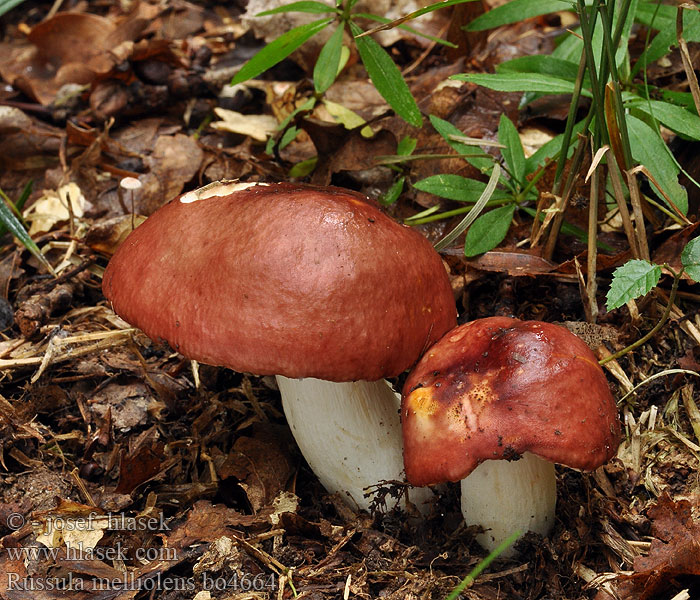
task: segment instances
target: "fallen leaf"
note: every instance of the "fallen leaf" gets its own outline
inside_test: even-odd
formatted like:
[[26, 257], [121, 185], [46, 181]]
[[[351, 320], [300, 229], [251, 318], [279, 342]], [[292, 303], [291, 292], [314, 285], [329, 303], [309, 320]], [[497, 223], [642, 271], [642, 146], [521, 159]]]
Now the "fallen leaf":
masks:
[[164, 443], [155, 440], [155, 428], [151, 428], [140, 435], [128, 453], [123, 451], [120, 456], [119, 475], [119, 481], [115, 493], [131, 493], [136, 487], [158, 475], [163, 467]]
[[270, 135], [275, 132], [278, 124], [275, 118], [269, 115], [243, 114], [232, 110], [216, 107], [214, 111], [218, 117], [223, 120], [211, 123], [211, 127], [215, 129], [239, 134], [251, 137], [257, 141], [265, 142]]
[[29, 235], [32, 236], [37, 234], [51, 231], [59, 223], [66, 222], [70, 218], [69, 201], [75, 218], [81, 218], [92, 206], [85, 198], [80, 189], [75, 183], [72, 182], [60, 187], [57, 191], [48, 190], [24, 212], [24, 217], [30, 224]]
[[647, 511], [648, 515], [652, 522], [652, 531], [653, 539], [648, 556], [639, 556], [634, 561], [634, 574], [620, 584], [618, 592], [621, 598], [632, 600], [649, 600], [655, 598], [672, 586], [675, 578], [681, 576], [700, 576], [700, 522], [692, 517], [692, 504], [687, 500], [673, 501], [668, 494], [663, 494], [655, 505]]

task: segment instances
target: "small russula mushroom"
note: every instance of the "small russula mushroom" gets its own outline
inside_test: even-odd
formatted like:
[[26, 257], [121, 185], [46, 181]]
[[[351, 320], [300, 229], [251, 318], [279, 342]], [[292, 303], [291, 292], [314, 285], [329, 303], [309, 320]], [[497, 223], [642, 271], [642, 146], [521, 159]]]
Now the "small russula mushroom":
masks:
[[493, 317], [472, 321], [449, 332], [426, 352], [404, 384], [402, 407], [405, 471], [410, 484], [421, 486], [449, 481], [462, 481], [462, 512], [468, 525], [480, 525], [486, 531], [476, 538], [489, 551], [516, 531], [547, 535], [553, 525], [556, 498], [555, 463], [590, 471], [607, 462], [617, 450], [620, 434], [619, 415], [603, 371], [588, 346], [565, 328], [550, 323]]
[[[104, 275], [103, 292], [119, 315], [155, 340], [165, 340], [182, 354], [197, 361], [261, 375], [276, 375], [290, 427], [307, 461], [329, 492], [344, 492], [358, 507], [367, 508], [370, 502], [362, 490], [383, 480], [403, 480], [399, 401], [384, 379], [409, 369], [429, 346], [456, 324], [456, 310], [450, 284], [440, 258], [424, 236], [391, 220], [360, 194], [347, 190], [287, 183], [257, 184], [219, 182], [183, 195], [160, 209], [128, 237], [109, 263]], [[410, 495], [413, 503], [424, 501], [429, 489]]]

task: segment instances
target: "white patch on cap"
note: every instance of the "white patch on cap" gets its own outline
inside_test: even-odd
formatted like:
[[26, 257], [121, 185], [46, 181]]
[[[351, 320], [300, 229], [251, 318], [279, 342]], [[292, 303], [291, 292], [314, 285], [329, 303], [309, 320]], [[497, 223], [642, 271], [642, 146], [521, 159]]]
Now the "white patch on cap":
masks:
[[237, 191], [240, 191], [255, 186], [267, 186], [271, 184], [256, 182], [242, 182], [226, 180], [222, 181], [213, 182], [196, 190], [191, 191], [181, 196], [180, 203], [192, 203], [196, 201], [218, 196], [225, 196]]

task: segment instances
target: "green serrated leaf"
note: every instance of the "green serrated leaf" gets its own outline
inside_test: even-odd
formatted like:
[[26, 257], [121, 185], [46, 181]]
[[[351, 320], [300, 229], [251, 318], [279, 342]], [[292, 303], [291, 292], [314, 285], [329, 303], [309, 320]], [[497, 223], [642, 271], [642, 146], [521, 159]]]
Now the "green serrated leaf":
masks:
[[[553, 94], [568, 94], [574, 91], [574, 82], [547, 75], [535, 73], [524, 74], [520, 73], [508, 73], [486, 74], [473, 73], [469, 74], [459, 74], [451, 76], [450, 79], [469, 82], [499, 91], [508, 92], [535, 92]], [[591, 97], [590, 91], [583, 89], [581, 93], [587, 97]]]
[[572, 3], [565, 0], [512, 0], [512, 1], [497, 7], [481, 15], [472, 21], [464, 28], [468, 31], [477, 31], [494, 28], [499, 26], [523, 21], [525, 19], [550, 13], [572, 9]]
[[335, 8], [324, 3], [311, 0], [303, 0], [301, 1], [294, 2], [276, 8], [259, 13], [255, 16], [260, 17], [267, 16], [275, 14], [293, 12], [298, 12], [320, 14], [335, 12]]
[[[377, 90], [397, 114], [408, 123], [416, 127], [422, 127], [422, 117], [419, 109], [400, 71], [390, 56], [376, 41], [369, 37], [356, 38], [355, 42], [362, 61], [369, 76]], [[350, 26], [353, 37], [363, 33], [360, 27], [351, 21]]]
[[[666, 145], [658, 133], [648, 125], [632, 115], [627, 115], [626, 120], [629, 133], [632, 156], [636, 161], [645, 166], [674, 204], [683, 214], [687, 214], [688, 206], [687, 190], [678, 182], [679, 169], [669, 154]], [[652, 188], [661, 201], [668, 203], [652, 183]]]
[[[457, 153], [464, 155], [474, 154], [475, 147], [455, 141], [449, 136], [464, 136], [463, 132], [449, 122], [434, 115], [429, 115], [430, 122], [436, 130]], [[487, 173], [493, 168], [494, 160], [484, 152], [483, 156], [473, 156], [465, 157], [468, 163], [478, 169], [483, 173]]]
[[700, 282], [700, 237], [696, 237], [687, 244], [681, 254], [681, 260], [687, 274], [696, 282]]
[[313, 78], [315, 90], [318, 94], [323, 94], [332, 84], [336, 79], [341, 59], [344, 25], [339, 25], [320, 51], [319, 55], [314, 68]]
[[467, 233], [465, 240], [464, 252], [466, 257], [471, 257], [491, 250], [504, 240], [510, 226], [516, 206], [511, 204], [506, 206], [500, 207], [490, 211], [482, 215], [474, 221]]
[[635, 259], [629, 261], [614, 271], [611, 286], [606, 297], [606, 306], [608, 311], [615, 309], [636, 298], [645, 295], [658, 284], [661, 274], [661, 267], [644, 260]]
[[248, 61], [234, 77], [231, 82], [231, 86], [241, 83], [257, 76], [283, 60], [310, 38], [330, 24], [333, 20], [326, 18], [296, 27], [278, 37], [267, 45]]
[[502, 155], [514, 180], [522, 187], [525, 181], [525, 158], [522, 144], [517, 129], [510, 119], [504, 114], [501, 115], [498, 132], [498, 140], [505, 147], [500, 150]]

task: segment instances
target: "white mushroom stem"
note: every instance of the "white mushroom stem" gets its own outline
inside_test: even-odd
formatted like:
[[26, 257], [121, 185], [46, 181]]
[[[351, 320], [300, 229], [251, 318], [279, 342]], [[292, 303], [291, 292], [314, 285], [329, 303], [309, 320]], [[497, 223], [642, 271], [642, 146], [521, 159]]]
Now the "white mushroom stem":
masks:
[[[295, 379], [276, 376], [287, 421], [304, 457], [325, 488], [332, 493], [340, 493], [353, 506], [368, 510], [373, 497], [364, 497], [368, 488], [381, 482], [394, 480], [405, 481], [400, 416], [400, 400], [385, 380], [336, 383], [311, 378]], [[434, 496], [430, 488], [410, 488], [409, 500], [423, 512], [429, 511], [429, 502]], [[392, 508], [397, 503], [387, 494], [387, 509]]]
[[[467, 525], [480, 525], [486, 532], [477, 535], [476, 539], [480, 545], [491, 552], [503, 541], [517, 531], [523, 534], [530, 530], [546, 537], [554, 524], [556, 497], [556, 480], [554, 464], [526, 452], [518, 461], [489, 460], [481, 464], [467, 477], [461, 481], [462, 499], [462, 512]], [[515, 553], [512, 546], [503, 555], [512, 557]]]

